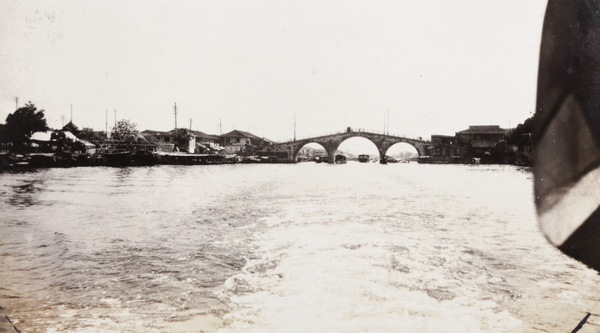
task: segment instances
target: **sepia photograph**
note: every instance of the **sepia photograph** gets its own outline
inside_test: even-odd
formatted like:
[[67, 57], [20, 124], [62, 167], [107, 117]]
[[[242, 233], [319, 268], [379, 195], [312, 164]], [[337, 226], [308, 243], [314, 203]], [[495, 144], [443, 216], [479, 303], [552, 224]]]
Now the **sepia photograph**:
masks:
[[132, 0], [128, 1], [2, 0], [0, 8], [0, 333], [177, 332], [195, 333], [580, 332], [600, 332], [600, 19], [600, 0], [403, 0], [348, 1]]

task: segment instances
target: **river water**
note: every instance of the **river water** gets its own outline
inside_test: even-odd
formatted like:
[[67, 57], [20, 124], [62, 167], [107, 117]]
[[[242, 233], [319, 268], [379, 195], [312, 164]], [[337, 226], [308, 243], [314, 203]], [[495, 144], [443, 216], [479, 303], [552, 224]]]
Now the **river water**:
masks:
[[[47, 169], [0, 173], [0, 307], [22, 332], [564, 332], [571, 331], [600, 298], [599, 275], [551, 247], [538, 230], [533, 202], [531, 170], [509, 166], [421, 165], [412, 163], [386, 165], [350, 162], [344, 165], [300, 164], [185, 166]], [[581, 332], [600, 331], [597, 307]]]

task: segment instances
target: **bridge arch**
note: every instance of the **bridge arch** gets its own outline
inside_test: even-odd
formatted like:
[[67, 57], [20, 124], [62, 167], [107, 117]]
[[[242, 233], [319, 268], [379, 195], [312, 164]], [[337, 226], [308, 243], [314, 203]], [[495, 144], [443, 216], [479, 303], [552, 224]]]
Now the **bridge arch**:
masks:
[[411, 157], [415, 156], [421, 156], [419, 151], [415, 145], [408, 142], [399, 141], [399, 142], [394, 143], [389, 146], [385, 153], [387, 156], [396, 157], [400, 157], [404, 160]]
[[342, 151], [347, 153], [359, 155], [360, 154], [368, 154], [372, 156], [378, 155], [379, 151], [378, 147], [374, 141], [368, 138], [361, 136], [353, 136], [342, 140], [338, 146], [338, 151]]
[[299, 151], [304, 147], [309, 144], [318, 144], [324, 148], [328, 156], [328, 162], [333, 164], [334, 160], [335, 153], [339, 145], [339, 142], [333, 140], [321, 139], [316, 138], [311, 140], [311, 139], [299, 141], [293, 152], [292, 156], [292, 160], [294, 163], [297, 159]]
[[342, 153], [348, 157], [355, 155], [354, 157], [356, 158], [360, 155], [366, 154], [370, 156], [370, 158], [379, 159], [380, 157], [380, 149], [375, 141], [368, 137], [361, 135], [356, 135], [352, 136], [348, 136], [339, 142], [336, 150]]
[[297, 162], [299, 153], [307, 146], [314, 145], [312, 146], [317, 145], [324, 149], [327, 154], [327, 150], [326, 148], [323, 144], [316, 141], [314, 141], [306, 140], [299, 143], [292, 153], [292, 160], [293, 162]]

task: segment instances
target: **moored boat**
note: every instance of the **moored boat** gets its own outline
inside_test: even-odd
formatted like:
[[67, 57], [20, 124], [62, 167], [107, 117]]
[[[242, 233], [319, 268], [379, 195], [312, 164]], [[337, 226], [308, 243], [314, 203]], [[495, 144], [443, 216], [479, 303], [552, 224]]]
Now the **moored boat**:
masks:
[[335, 158], [334, 160], [335, 164], [343, 164], [347, 163], [347, 161], [346, 156], [345, 156], [341, 154], [337, 154], [336, 156], [335, 154]]
[[20, 154], [8, 153], [2, 153], [0, 156], [0, 168], [4, 168], [7, 169], [25, 167], [29, 166], [30, 160], [30, 156]]
[[232, 163], [238, 160], [231, 157], [218, 154], [194, 154], [182, 152], [155, 152], [154, 155], [157, 164], [176, 165], [196, 165], [215, 164]]
[[365, 163], [369, 162], [370, 156], [367, 154], [360, 154], [358, 157], [358, 162]]

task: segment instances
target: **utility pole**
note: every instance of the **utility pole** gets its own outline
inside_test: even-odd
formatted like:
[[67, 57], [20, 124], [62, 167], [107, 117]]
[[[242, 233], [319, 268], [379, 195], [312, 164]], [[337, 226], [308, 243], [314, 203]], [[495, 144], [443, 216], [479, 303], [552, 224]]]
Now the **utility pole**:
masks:
[[175, 129], [177, 129], [177, 106], [175, 102], [174, 107], [174, 111], [175, 125]]
[[73, 114], [73, 106], [74, 105], [70, 104], [70, 121], [72, 124]]
[[18, 104], [18, 97], [15, 97], [16, 107], [16, 111], [19, 107]]
[[389, 108], [388, 106], [387, 121], [387, 135], [389, 135]]

